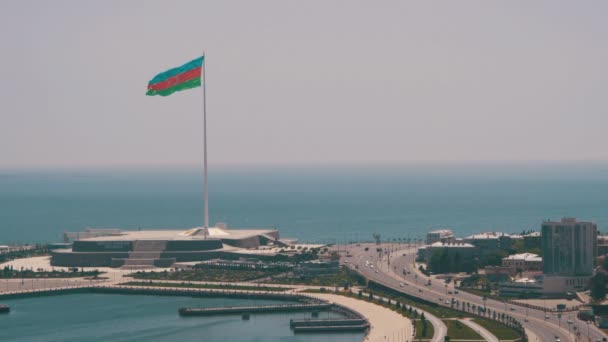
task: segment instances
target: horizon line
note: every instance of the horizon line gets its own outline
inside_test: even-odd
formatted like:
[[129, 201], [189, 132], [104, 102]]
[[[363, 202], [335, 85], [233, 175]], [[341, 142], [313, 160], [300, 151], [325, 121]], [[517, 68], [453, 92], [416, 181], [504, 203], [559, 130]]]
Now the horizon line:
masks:
[[[268, 163], [211, 163], [210, 169], [222, 170], [243, 169], [267, 169], [271, 168], [286, 169], [296, 168], [301, 169], [324, 168], [326, 169], [352, 167], [359, 169], [367, 169], [436, 166], [464, 167], [471, 166], [543, 166], [555, 165], [583, 167], [598, 166], [608, 166], [608, 160], [586, 159], [558, 160], [549, 160], [529, 159], [527, 160], [429, 160], [407, 161], [375, 161], [371, 162], [357, 161], [333, 162], [308, 162]], [[202, 164], [171, 164], [139, 163], [137, 164], [93, 164], [71, 165], [30, 165], [0, 166], [0, 172], [42, 172], [65, 171], [104, 171], [121, 170], [126, 171], [130, 170], [137, 171], [144, 169], [151, 171], [189, 171], [202, 170]]]

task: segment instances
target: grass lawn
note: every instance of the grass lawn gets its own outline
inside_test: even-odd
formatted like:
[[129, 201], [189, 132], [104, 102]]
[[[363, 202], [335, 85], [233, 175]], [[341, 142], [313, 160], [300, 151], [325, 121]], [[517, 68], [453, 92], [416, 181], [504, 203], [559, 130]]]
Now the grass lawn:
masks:
[[275, 277], [265, 282], [278, 284], [301, 285], [319, 286], [336, 287], [342, 287], [347, 284], [352, 285], [356, 285], [360, 282], [360, 278], [344, 269], [341, 269], [338, 273], [331, 275], [316, 276], [308, 278], [288, 277]]
[[427, 321], [427, 330], [425, 335], [422, 335], [423, 327], [422, 322], [421, 320], [417, 320], [413, 323], [415, 323], [415, 327], [416, 331], [415, 339], [430, 339], [434, 336], [434, 331], [433, 327], [431, 323]]
[[460, 339], [469, 340], [484, 340], [479, 334], [469, 327], [457, 320], [444, 320], [443, 322], [447, 325], [448, 335], [451, 340], [456, 340]]
[[267, 291], [280, 292], [288, 290], [290, 288], [280, 287], [258, 286], [232, 285], [230, 284], [203, 284], [181, 283], [172, 283], [152, 282], [133, 281], [120, 284], [120, 285], [139, 286], [169, 287], [188, 288], [220, 289], [234, 290], [255, 291]]
[[519, 338], [520, 336], [515, 330], [495, 321], [490, 320], [486, 319], [481, 319], [475, 318], [474, 322], [485, 328], [496, 336], [500, 340], [513, 340]]
[[260, 278], [274, 275], [280, 273], [278, 271], [247, 269], [228, 269], [206, 268], [201, 267], [193, 270], [185, 270], [168, 272], [168, 271], [157, 272], [153, 271], [147, 272], [143, 272], [139, 271], [128, 275], [134, 278], [142, 280], [170, 280], [193, 281], [207, 281], [230, 282], [235, 282], [248, 281]]

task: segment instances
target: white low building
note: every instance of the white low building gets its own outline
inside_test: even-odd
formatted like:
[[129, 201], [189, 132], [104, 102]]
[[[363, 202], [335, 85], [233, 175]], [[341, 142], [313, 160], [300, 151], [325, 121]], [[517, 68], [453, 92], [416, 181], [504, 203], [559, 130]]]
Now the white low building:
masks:
[[511, 255], [502, 259], [502, 266], [506, 267], [510, 267], [524, 271], [538, 271], [542, 270], [542, 258], [536, 254], [530, 253], [523, 253]]
[[429, 260], [432, 255], [437, 251], [440, 251], [446, 249], [450, 251], [456, 252], [460, 253], [463, 258], [469, 258], [473, 255], [475, 248], [473, 245], [467, 243], [459, 242], [450, 242], [446, 243], [440, 242], [436, 242], [432, 244], [425, 247], [425, 260]]

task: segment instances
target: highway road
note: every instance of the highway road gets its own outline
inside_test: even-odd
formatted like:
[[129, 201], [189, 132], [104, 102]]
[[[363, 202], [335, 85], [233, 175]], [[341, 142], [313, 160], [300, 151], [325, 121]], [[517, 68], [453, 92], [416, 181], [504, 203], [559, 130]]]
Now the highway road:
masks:
[[[553, 312], [546, 315], [544, 311], [531, 309], [490, 299], [483, 301], [482, 297], [461, 291], [457, 293], [452, 284], [446, 284], [441, 280], [427, 277], [412, 266], [417, 248], [413, 246], [408, 246], [404, 244], [382, 244], [382, 253], [377, 252], [378, 245], [371, 244], [341, 246], [339, 250], [345, 250], [352, 256], [343, 260], [348, 265], [369, 279], [375, 280], [396, 290], [449, 307], [452, 297], [461, 302], [469, 302], [478, 306], [485, 306], [498, 314], [504, 313], [513, 317], [534, 333], [540, 341], [554, 341], [558, 338], [562, 341], [594, 341], [607, 337], [594, 326], [576, 319], [572, 313], [572, 325], [566, 322], [570, 315], [564, 314], [560, 321]], [[431, 286], [425, 285], [431, 278]], [[372, 266], [366, 266], [366, 262]], [[367, 246], [368, 251], [364, 251]]]

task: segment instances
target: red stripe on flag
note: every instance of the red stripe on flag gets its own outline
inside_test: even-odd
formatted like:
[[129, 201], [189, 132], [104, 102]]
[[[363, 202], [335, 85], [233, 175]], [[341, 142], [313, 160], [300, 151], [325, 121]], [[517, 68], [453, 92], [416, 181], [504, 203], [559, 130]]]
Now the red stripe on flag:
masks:
[[158, 91], [162, 90], [167, 89], [176, 85], [201, 76], [202, 67], [198, 67], [187, 71], [169, 78], [167, 80], [157, 83], [148, 85], [148, 90], [154, 90]]

